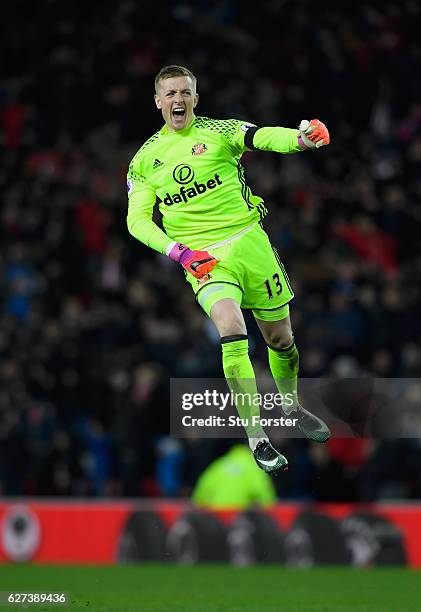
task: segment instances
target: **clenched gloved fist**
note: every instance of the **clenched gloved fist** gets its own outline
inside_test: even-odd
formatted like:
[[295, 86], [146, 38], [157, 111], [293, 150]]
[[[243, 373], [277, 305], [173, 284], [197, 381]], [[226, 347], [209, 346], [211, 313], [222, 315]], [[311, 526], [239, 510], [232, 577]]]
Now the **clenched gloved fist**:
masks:
[[301, 147], [306, 149], [319, 148], [329, 144], [330, 140], [329, 131], [324, 123], [317, 119], [313, 119], [310, 121], [303, 119], [300, 124], [299, 129], [300, 133], [298, 138], [298, 142]]
[[206, 251], [192, 250], [180, 243], [175, 243], [169, 247], [168, 256], [173, 260], [181, 264], [185, 270], [186, 270], [194, 276], [199, 279], [209, 274], [219, 261]]

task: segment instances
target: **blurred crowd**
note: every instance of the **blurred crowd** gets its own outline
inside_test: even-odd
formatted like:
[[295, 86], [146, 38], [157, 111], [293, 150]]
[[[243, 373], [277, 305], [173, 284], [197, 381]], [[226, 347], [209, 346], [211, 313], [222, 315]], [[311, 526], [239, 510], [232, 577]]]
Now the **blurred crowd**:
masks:
[[[154, 4], [126, 0], [85, 3], [80, 0], [44, 0], [35, 4], [16, 0], [3, 8], [5, 16], [0, 39], [1, 202], [0, 215], [0, 493], [4, 495], [189, 496], [200, 472], [229, 447], [229, 440], [179, 440], [169, 437], [169, 377], [222, 377], [219, 339], [174, 263], [140, 244], [127, 232], [125, 177], [129, 161], [141, 144], [163, 124], [153, 101], [153, 79], [163, 64], [186, 64], [198, 76], [199, 115], [243, 119], [259, 125], [297, 126], [301, 119], [319, 117], [330, 127], [331, 146], [319, 152], [287, 156], [255, 152], [244, 155], [247, 178], [254, 192], [263, 196], [270, 211], [266, 228], [288, 270], [296, 294], [291, 314], [303, 377], [353, 377], [364, 376], [414, 378], [421, 376], [421, 45], [419, 33], [421, 6], [414, 0], [350, 3], [265, 0], [250, 12], [237, 0], [178, 2]], [[282, 447], [292, 466], [288, 476], [277, 484], [279, 498], [327, 500], [370, 500], [388, 497], [421, 498], [421, 445], [419, 439], [379, 440], [356, 438], [315, 446], [303, 440], [287, 440]], [[258, 374], [267, 371], [266, 348], [248, 314], [252, 358]]]

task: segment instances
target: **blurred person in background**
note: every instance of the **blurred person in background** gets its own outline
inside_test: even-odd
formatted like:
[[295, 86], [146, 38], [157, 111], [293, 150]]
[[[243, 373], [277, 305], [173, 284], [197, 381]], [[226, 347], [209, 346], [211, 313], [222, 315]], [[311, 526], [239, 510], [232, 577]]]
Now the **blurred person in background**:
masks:
[[248, 448], [243, 443], [236, 443], [221, 457], [212, 462], [203, 472], [198, 479], [192, 494], [192, 502], [196, 505], [214, 509], [230, 508], [243, 510], [253, 505], [267, 506], [276, 502], [277, 498], [276, 492], [270, 476], [264, 472], [256, 469], [255, 464]]

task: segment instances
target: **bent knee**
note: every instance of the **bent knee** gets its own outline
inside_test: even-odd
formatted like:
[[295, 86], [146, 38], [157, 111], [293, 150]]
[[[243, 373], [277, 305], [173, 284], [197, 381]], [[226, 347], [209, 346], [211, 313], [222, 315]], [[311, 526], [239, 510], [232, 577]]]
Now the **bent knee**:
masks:
[[266, 343], [271, 347], [277, 350], [280, 350], [288, 347], [292, 344], [294, 340], [292, 332], [286, 331], [282, 333], [278, 332], [274, 332], [273, 334], [269, 334], [266, 338]]

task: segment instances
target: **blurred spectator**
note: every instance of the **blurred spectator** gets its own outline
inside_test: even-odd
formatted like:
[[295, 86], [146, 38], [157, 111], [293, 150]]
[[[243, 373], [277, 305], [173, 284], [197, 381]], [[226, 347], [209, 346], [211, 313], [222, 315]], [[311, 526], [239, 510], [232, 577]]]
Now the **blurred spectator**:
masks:
[[207, 467], [200, 476], [192, 493], [192, 500], [195, 504], [209, 508], [218, 509], [228, 508], [245, 509], [255, 505], [272, 505], [276, 500], [275, 490], [270, 476], [261, 470], [256, 470], [255, 462], [247, 444], [236, 444], [223, 456], [217, 459]]

